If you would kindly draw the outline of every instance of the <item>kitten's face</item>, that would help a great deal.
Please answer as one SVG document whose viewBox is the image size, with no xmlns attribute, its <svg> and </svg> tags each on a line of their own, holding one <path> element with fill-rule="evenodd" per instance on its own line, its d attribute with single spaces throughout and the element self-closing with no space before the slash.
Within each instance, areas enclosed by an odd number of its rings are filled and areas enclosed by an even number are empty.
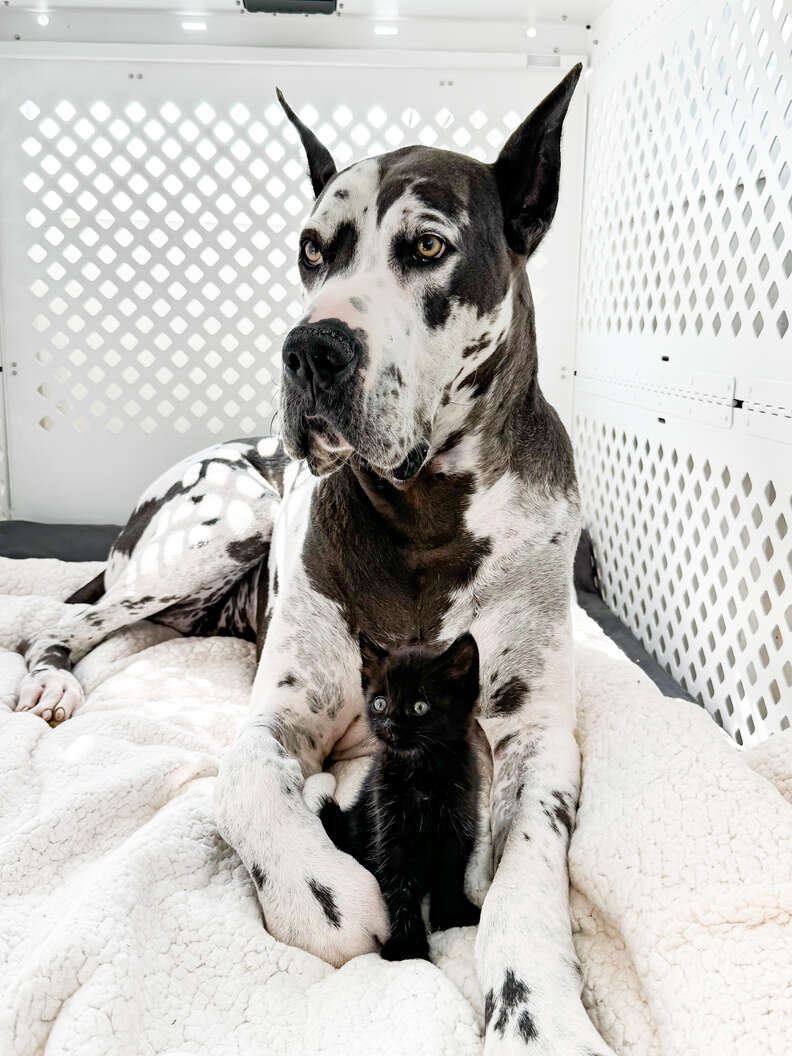
<svg viewBox="0 0 792 1056">
<path fill-rule="evenodd" d="M 362 679 L 365 695 L 367 720 L 374 735 L 392 750 L 406 753 L 428 751 L 457 742 L 467 736 L 469 722 L 479 691 L 477 646 L 471 635 L 465 634 L 442 654 L 414 648 L 388 654 L 361 634 Z"/>
</svg>

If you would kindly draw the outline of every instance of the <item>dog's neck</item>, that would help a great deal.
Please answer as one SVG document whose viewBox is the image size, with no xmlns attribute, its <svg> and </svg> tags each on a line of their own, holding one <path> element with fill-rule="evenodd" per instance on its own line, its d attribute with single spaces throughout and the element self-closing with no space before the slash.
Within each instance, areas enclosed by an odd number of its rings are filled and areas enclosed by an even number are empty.
<svg viewBox="0 0 792 1056">
<path fill-rule="evenodd" d="M 417 524 L 424 522 L 431 536 L 439 526 L 437 512 L 440 505 L 459 501 L 479 483 L 487 484 L 508 471 L 520 473 L 522 460 L 518 454 L 526 421 L 535 413 L 542 415 L 547 408 L 537 384 L 537 359 L 533 304 L 524 267 L 515 268 L 508 296 L 513 301 L 506 335 L 494 334 L 491 342 L 482 348 L 475 362 L 465 366 L 465 372 L 492 378 L 486 389 L 476 396 L 476 384 L 450 394 L 440 407 L 435 418 L 429 457 L 420 472 L 408 482 L 397 482 L 382 476 L 363 461 L 354 457 L 346 467 L 377 511 L 396 526 L 402 525 L 415 532 Z"/>
</svg>

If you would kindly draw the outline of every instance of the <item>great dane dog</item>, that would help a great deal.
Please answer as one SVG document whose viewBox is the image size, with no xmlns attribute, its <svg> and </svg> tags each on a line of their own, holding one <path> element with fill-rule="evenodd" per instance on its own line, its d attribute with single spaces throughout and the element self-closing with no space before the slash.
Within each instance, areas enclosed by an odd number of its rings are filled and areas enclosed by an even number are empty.
<svg viewBox="0 0 792 1056">
<path fill-rule="evenodd" d="M 153 618 L 188 634 L 236 633 L 257 640 L 260 653 L 249 718 L 221 766 L 215 792 L 216 825 L 252 874 L 268 931 L 337 965 L 375 949 L 388 935 L 388 918 L 375 880 L 361 865 L 334 847 L 300 793 L 305 779 L 332 765 L 369 757 L 373 749 L 362 716 L 359 632 L 386 646 L 448 643 L 469 629 L 478 641 L 481 663 L 479 722 L 491 750 L 490 835 L 495 874 L 483 905 L 476 952 L 486 1011 L 486 1051 L 592 1056 L 608 1052 L 585 1013 L 568 912 L 567 848 L 579 796 L 579 756 L 574 735 L 573 658 L 570 622 L 571 568 L 579 530 L 579 506 L 571 447 L 566 431 L 538 388 L 534 314 L 525 265 L 554 219 L 558 196 L 562 124 L 581 69 L 576 66 L 510 137 L 492 166 L 441 150 L 414 145 L 337 170 L 329 152 L 279 97 L 304 146 L 316 201 L 300 238 L 299 266 L 306 293 L 306 314 L 283 342 L 282 437 L 221 443 L 169 470 L 146 492 L 113 547 L 104 574 L 78 593 L 62 623 L 28 645 L 19 707 L 56 722 L 69 717 L 83 696 L 70 666 L 106 635 L 138 619 Z"/>
</svg>

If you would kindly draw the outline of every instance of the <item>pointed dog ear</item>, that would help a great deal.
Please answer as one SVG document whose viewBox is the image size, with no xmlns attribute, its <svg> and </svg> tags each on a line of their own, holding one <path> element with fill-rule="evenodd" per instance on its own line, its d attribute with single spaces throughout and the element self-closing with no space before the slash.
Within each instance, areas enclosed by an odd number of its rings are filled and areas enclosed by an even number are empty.
<svg viewBox="0 0 792 1056">
<path fill-rule="evenodd" d="M 296 129 L 299 135 L 308 161 L 309 173 L 315 196 L 319 196 L 324 187 L 337 172 L 335 164 L 329 151 L 316 136 L 298 117 L 286 101 L 280 89 L 276 88 L 277 98 L 287 117 Z"/>
<path fill-rule="evenodd" d="M 505 235 L 510 248 L 518 254 L 529 256 L 537 247 L 551 224 L 557 207 L 559 184 L 561 131 L 571 98 L 582 70 L 579 62 L 509 137 L 493 166 L 505 218 Z"/>
<path fill-rule="evenodd" d="M 382 663 L 388 657 L 388 652 L 375 643 L 368 635 L 361 631 L 359 634 L 359 641 L 361 657 L 361 670 L 364 675 L 371 675 Z"/>
</svg>

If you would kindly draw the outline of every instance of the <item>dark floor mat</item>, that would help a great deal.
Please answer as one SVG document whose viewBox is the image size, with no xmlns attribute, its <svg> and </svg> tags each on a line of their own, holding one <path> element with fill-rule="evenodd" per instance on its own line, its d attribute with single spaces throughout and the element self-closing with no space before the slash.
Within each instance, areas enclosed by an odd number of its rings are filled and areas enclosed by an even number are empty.
<svg viewBox="0 0 792 1056">
<path fill-rule="evenodd" d="M 114 525 L 64 525 L 19 521 L 0 521 L 0 556 L 12 558 L 54 558 L 66 561 L 105 561 L 113 541 L 120 531 L 119 527 Z"/>
<path fill-rule="evenodd" d="M 15 558 L 55 558 L 67 561 L 101 561 L 106 559 L 111 545 L 120 529 L 113 525 L 59 525 L 20 521 L 0 521 L 0 556 Z M 673 680 L 596 593 L 594 569 L 590 542 L 583 532 L 575 561 L 575 583 L 579 604 L 598 624 L 609 637 L 638 665 L 666 696 L 692 699 Z"/>
</svg>

